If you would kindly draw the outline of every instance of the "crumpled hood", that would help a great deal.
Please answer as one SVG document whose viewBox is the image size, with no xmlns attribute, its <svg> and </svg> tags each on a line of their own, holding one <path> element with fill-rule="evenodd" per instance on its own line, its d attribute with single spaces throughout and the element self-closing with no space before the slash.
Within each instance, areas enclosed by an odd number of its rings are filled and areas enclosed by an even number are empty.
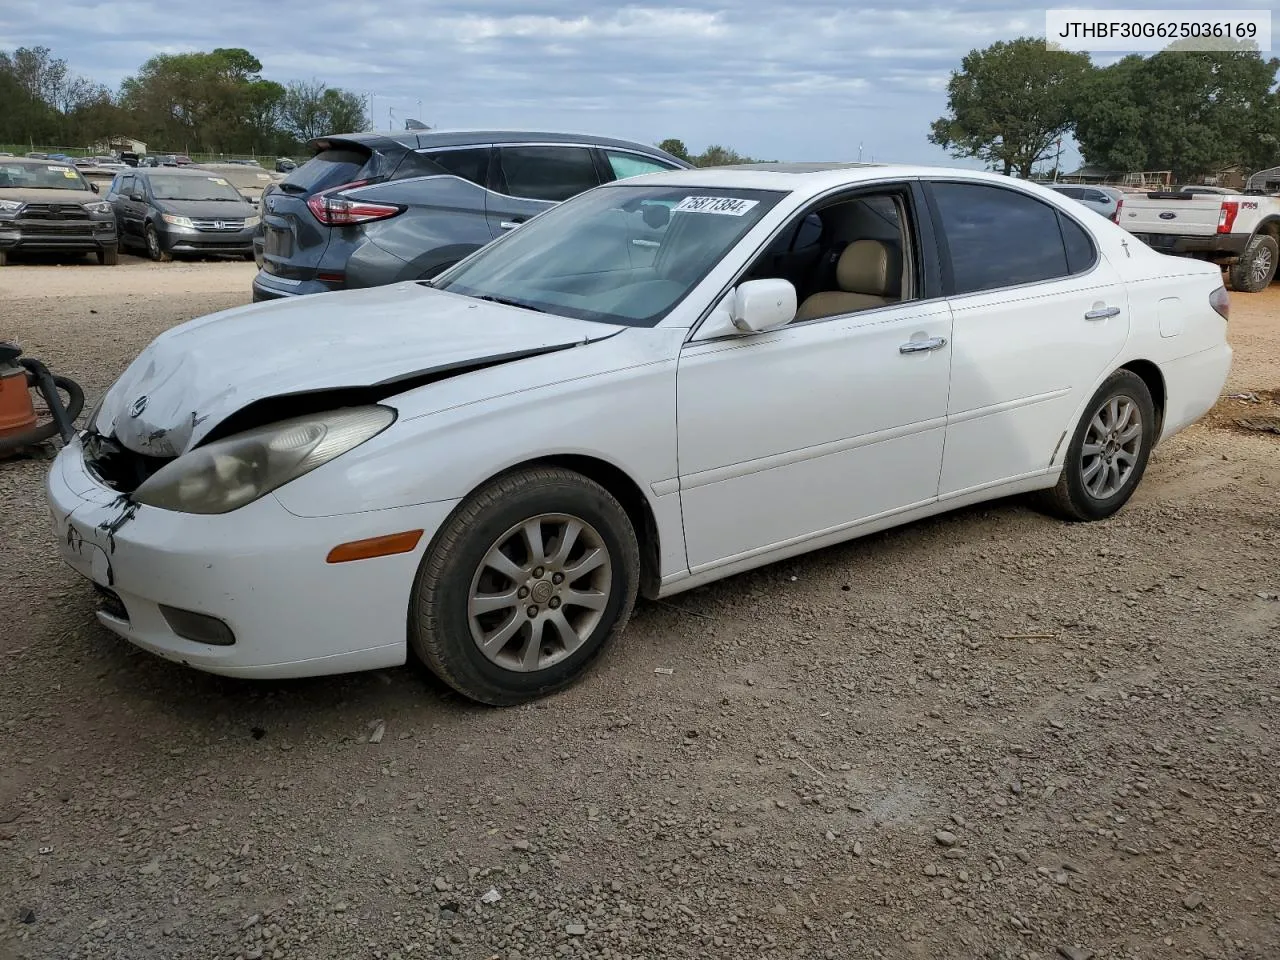
<svg viewBox="0 0 1280 960">
<path fill-rule="evenodd" d="M 412 282 L 380 287 L 278 300 L 241 307 L 193 320 L 161 334 L 139 355 L 107 393 L 92 427 L 135 452 L 157 457 L 173 457 L 188 451 L 230 415 L 259 399 L 331 389 L 387 386 L 385 397 L 397 394 L 396 380 L 412 388 L 412 378 L 509 359 L 606 338 L 625 327 L 542 314 L 447 293 Z"/>
</svg>

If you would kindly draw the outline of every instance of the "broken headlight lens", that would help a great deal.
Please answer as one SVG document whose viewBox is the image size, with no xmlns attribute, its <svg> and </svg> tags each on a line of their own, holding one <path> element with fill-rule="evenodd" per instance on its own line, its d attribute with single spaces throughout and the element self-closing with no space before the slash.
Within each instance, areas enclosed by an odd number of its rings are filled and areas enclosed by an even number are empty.
<svg viewBox="0 0 1280 960">
<path fill-rule="evenodd" d="M 218 514 L 233 511 L 327 462 L 377 435 L 394 421 L 396 415 L 390 408 L 373 405 L 290 419 L 240 433 L 187 452 L 159 470 L 138 487 L 132 497 L 144 505 L 180 512 L 200 514 Z"/>
</svg>

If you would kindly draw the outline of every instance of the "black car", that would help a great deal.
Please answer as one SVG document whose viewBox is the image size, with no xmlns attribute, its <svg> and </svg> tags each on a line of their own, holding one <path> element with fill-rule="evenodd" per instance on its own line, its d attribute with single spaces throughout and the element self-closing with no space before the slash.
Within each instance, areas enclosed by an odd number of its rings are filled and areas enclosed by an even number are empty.
<svg viewBox="0 0 1280 960">
<path fill-rule="evenodd" d="M 689 167 L 685 162 L 654 147 L 622 140 L 563 134 L 502 131 L 468 132 L 407 132 L 336 135 L 311 142 L 315 155 L 261 195 L 261 237 L 255 240 L 255 256 L 261 268 L 253 283 L 253 299 L 257 300 L 429 278 L 543 210 L 599 184 L 636 175 Z"/>
<path fill-rule="evenodd" d="M 240 255 L 247 259 L 253 258 L 253 238 L 259 223 L 257 211 L 226 178 L 214 171 L 191 168 L 156 167 L 135 169 L 119 173 L 112 181 L 106 196 L 115 213 L 121 245 L 142 247 L 153 260 L 170 260 L 175 253 Z"/>
</svg>

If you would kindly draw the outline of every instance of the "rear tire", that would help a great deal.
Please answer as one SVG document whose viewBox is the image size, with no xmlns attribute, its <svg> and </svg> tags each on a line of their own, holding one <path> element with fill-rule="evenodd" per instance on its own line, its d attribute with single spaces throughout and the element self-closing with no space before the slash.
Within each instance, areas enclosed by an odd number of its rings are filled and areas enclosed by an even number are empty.
<svg viewBox="0 0 1280 960">
<path fill-rule="evenodd" d="M 1056 486 L 1041 495 L 1042 505 L 1050 512 L 1068 521 L 1098 521 L 1112 516 L 1127 503 L 1143 477 L 1155 439 L 1156 412 L 1149 388 L 1140 377 L 1128 370 L 1118 370 L 1102 384 L 1087 405 L 1066 452 L 1061 476 Z"/>
<path fill-rule="evenodd" d="M 8 251 L 0 251 L 0 267 L 7 265 L 8 261 Z"/>
<path fill-rule="evenodd" d="M 1258 234 L 1252 238 L 1238 261 L 1229 267 L 1228 275 L 1232 289 L 1237 291 L 1254 293 L 1263 291 L 1270 285 L 1275 275 L 1280 254 L 1280 247 L 1275 238 L 1267 234 Z"/>
<path fill-rule="evenodd" d="M 409 642 L 414 652 L 437 676 L 466 697 L 493 706 L 515 705 L 558 691 L 578 679 L 629 619 L 638 589 L 640 560 L 637 538 L 625 510 L 607 490 L 582 475 L 561 468 L 538 467 L 500 477 L 468 498 L 445 523 L 420 564 L 409 607 Z"/>
<path fill-rule="evenodd" d="M 119 260 L 119 249 L 116 244 L 111 246 L 102 248 L 96 251 L 97 262 L 101 265 L 114 266 L 118 264 Z"/>
</svg>

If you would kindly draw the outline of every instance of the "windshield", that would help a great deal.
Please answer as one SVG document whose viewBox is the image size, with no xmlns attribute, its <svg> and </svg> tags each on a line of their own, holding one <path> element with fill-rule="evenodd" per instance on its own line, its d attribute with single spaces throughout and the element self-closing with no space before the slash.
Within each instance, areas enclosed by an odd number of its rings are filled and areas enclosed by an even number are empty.
<svg viewBox="0 0 1280 960">
<path fill-rule="evenodd" d="M 635 326 L 654 326 L 680 301 L 785 194 L 778 192 L 726 188 L 619 185 L 598 188 L 546 211 L 494 246 L 488 247 L 433 282 L 435 288 L 570 317 Z"/>
<path fill-rule="evenodd" d="M 244 200 L 226 178 L 219 176 L 158 175 L 148 178 L 156 200 L 215 201 L 221 200 L 239 202 Z"/>
<path fill-rule="evenodd" d="M 85 191 L 89 190 L 88 184 L 73 166 L 65 164 L 25 163 L 0 163 L 0 188 L 17 188 Z"/>
</svg>

